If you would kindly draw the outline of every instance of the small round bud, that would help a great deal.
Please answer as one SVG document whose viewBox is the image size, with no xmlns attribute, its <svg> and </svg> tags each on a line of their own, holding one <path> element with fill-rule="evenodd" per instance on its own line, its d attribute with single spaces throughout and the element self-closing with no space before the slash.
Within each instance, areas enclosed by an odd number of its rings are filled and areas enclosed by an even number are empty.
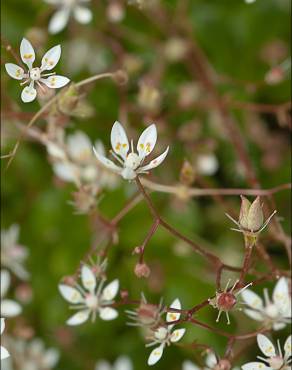
<svg viewBox="0 0 292 370">
<path fill-rule="evenodd" d="M 143 249 L 141 246 L 136 246 L 133 251 L 132 254 L 138 254 L 138 255 L 142 253 Z"/>
<path fill-rule="evenodd" d="M 115 72 L 112 77 L 117 84 L 119 85 L 123 85 L 127 84 L 128 80 L 128 74 L 123 70 L 119 70 Z"/>
<path fill-rule="evenodd" d="M 215 367 L 214 370 L 230 370 L 231 368 L 231 364 L 229 360 L 225 359 L 220 359 L 218 363 Z"/>
<path fill-rule="evenodd" d="M 137 277 L 141 278 L 143 277 L 148 278 L 150 274 L 150 269 L 147 264 L 143 263 L 137 263 L 135 267 L 134 271 Z"/>
<path fill-rule="evenodd" d="M 71 286 L 75 285 L 75 278 L 72 276 L 66 276 L 63 278 L 63 282 L 68 285 L 72 285 Z"/>
<path fill-rule="evenodd" d="M 122 299 L 127 299 L 129 295 L 129 292 L 126 290 L 121 290 L 120 293 Z"/>
<path fill-rule="evenodd" d="M 237 300 L 234 294 L 230 292 L 221 292 L 223 293 L 219 293 L 217 297 L 217 302 L 216 302 L 219 309 L 223 311 L 228 311 L 232 309 L 237 302 Z"/>
</svg>

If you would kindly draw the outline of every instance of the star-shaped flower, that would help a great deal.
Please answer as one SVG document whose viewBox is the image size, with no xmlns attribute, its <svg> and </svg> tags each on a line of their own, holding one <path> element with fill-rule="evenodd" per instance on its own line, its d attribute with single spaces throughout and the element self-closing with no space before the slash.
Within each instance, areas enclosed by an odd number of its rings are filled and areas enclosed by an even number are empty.
<svg viewBox="0 0 292 370">
<path fill-rule="evenodd" d="M 1 360 L 5 359 L 10 356 L 9 353 L 5 347 L 1 346 L 0 345 L 1 355 Z M 2 334 L 5 328 L 5 319 L 3 318 L 1 318 L 1 329 L 0 331 L 2 336 Z"/>
<path fill-rule="evenodd" d="M 35 84 L 41 89 L 45 91 L 45 87 L 43 85 L 50 88 L 60 88 L 66 85 L 70 80 L 66 77 L 54 74 L 55 72 L 43 74 L 44 71 L 49 71 L 53 69 L 59 61 L 61 54 L 61 46 L 59 45 L 55 46 L 46 52 L 42 59 L 40 67 L 33 67 L 33 63 L 35 60 L 35 52 L 31 44 L 27 39 L 23 38 L 20 47 L 20 53 L 22 61 L 27 65 L 29 71 L 25 71 L 22 67 L 12 63 L 6 63 L 5 66 L 7 72 L 12 78 L 23 81 L 20 85 L 30 84 L 24 88 L 21 94 L 21 100 L 26 103 L 33 101 L 37 95 L 37 91 L 35 88 Z"/>
<path fill-rule="evenodd" d="M 54 5 L 58 7 L 58 9 L 51 19 L 49 25 L 49 33 L 55 34 L 61 31 L 65 28 L 69 21 L 70 16 L 73 15 L 76 21 L 82 24 L 88 24 L 92 19 L 92 12 L 88 8 L 83 6 L 84 3 L 87 3 L 91 0 L 43 0 L 50 4 Z"/>
<path fill-rule="evenodd" d="M 289 292 L 289 288 L 287 278 L 283 277 L 278 280 L 275 286 L 272 296 L 272 300 L 270 300 L 267 288 L 264 291 L 265 304 L 262 299 L 262 298 L 251 290 L 247 289 L 240 294 L 243 300 L 249 308 L 245 309 L 244 312 L 250 317 L 255 320 L 264 322 L 265 326 L 271 327 L 275 330 L 279 330 L 283 328 L 290 322 L 291 316 L 291 298 Z"/>
<path fill-rule="evenodd" d="M 244 370 L 272 370 L 270 369 L 277 370 L 286 370 L 291 369 L 291 342 L 292 336 L 290 335 L 286 340 L 284 346 L 284 356 L 281 349 L 279 339 L 277 342 L 278 348 L 278 352 L 273 343 L 269 339 L 269 338 L 262 334 L 257 334 L 257 342 L 259 347 L 261 351 L 266 357 L 257 356 L 262 362 L 257 361 L 244 364 L 241 368 Z"/>
<path fill-rule="evenodd" d="M 185 333 L 185 329 L 177 329 L 173 331 L 174 324 L 170 324 L 172 325 L 160 326 L 152 330 L 151 336 L 148 338 L 152 341 L 145 346 L 148 347 L 153 346 L 159 343 L 159 346 L 152 350 L 148 359 L 148 365 L 153 365 L 157 363 L 160 359 L 162 357 L 165 346 L 169 346 L 172 343 L 178 342 L 182 338 Z M 176 312 L 168 312 L 166 316 L 166 322 L 168 323 L 176 321 L 180 319 L 180 313 Z M 169 308 L 181 309 L 181 304 L 179 299 L 175 299 Z"/>
<path fill-rule="evenodd" d="M 120 175 L 127 180 L 134 180 L 138 174 L 144 173 L 156 167 L 162 163 L 168 153 L 169 147 L 159 156 L 151 161 L 146 165 L 143 166 L 144 159 L 153 151 L 157 138 L 157 132 L 155 124 L 151 125 L 143 131 L 138 141 L 137 148 L 138 155 L 134 150 L 133 140 L 131 143 L 131 151 L 129 152 L 130 148 L 129 141 L 124 129 L 120 123 L 116 121 L 113 126 L 111 132 L 111 143 L 113 151 L 111 153 L 120 164 L 119 166 L 99 153 L 93 148 L 95 154 L 100 163 L 109 169 Z"/>
<path fill-rule="evenodd" d="M 74 287 L 64 284 L 59 284 L 59 290 L 62 296 L 69 302 L 73 304 L 70 308 L 79 310 L 79 311 L 65 322 L 69 325 L 79 325 L 85 322 L 91 315 L 92 321 L 95 321 L 97 313 L 102 320 L 113 320 L 118 316 L 118 312 L 110 306 L 114 301 L 113 300 L 118 293 L 119 285 L 119 281 L 116 279 L 104 287 L 105 279 L 103 278 L 98 282 L 96 276 L 88 265 L 83 265 L 81 269 L 81 278 L 82 286 L 76 283 Z"/>
</svg>

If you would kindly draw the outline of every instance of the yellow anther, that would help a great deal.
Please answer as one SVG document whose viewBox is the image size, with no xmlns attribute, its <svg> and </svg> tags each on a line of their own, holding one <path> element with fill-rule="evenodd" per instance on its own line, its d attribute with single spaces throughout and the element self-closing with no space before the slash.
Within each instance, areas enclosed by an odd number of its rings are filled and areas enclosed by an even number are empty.
<svg viewBox="0 0 292 370">
<path fill-rule="evenodd" d="M 150 152 L 150 148 L 151 144 L 148 142 L 146 145 L 146 151 L 149 152 Z"/>
<path fill-rule="evenodd" d="M 125 143 L 121 145 L 123 146 L 121 147 L 126 148 L 127 146 L 127 144 Z"/>
<path fill-rule="evenodd" d="M 31 54 L 24 54 L 24 58 L 27 59 L 31 59 L 33 55 Z"/>
<path fill-rule="evenodd" d="M 121 147 L 121 143 L 118 142 L 115 148 L 118 152 L 119 151 Z"/>
<path fill-rule="evenodd" d="M 142 142 L 140 145 L 141 150 L 142 149 L 144 149 L 144 144 Z"/>
</svg>

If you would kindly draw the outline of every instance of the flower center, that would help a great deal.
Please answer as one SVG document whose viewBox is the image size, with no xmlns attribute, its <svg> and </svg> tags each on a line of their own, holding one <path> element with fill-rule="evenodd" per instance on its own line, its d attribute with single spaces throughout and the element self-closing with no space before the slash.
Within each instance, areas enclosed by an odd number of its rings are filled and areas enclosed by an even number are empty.
<svg viewBox="0 0 292 370">
<path fill-rule="evenodd" d="M 85 299 L 85 304 L 86 304 L 88 308 L 92 309 L 96 309 L 98 305 L 98 299 L 95 295 L 89 294 L 88 294 Z"/>
<path fill-rule="evenodd" d="M 218 296 L 217 301 L 218 308 L 222 310 L 227 311 L 231 310 L 233 308 L 237 301 L 235 295 L 229 292 L 223 292 Z"/>
<path fill-rule="evenodd" d="M 273 369 L 278 370 L 282 367 L 284 362 L 283 360 L 284 359 L 279 356 L 274 356 L 276 357 L 272 357 L 269 359 L 267 359 L 267 361 L 271 367 Z"/>
<path fill-rule="evenodd" d="M 166 340 L 168 336 L 168 332 L 167 328 L 163 327 L 159 327 L 155 332 L 154 335 L 155 339 L 157 339 L 157 340 L 162 342 Z"/>
<path fill-rule="evenodd" d="M 40 68 L 32 68 L 30 72 L 30 76 L 31 80 L 35 81 L 40 79 L 41 75 L 41 73 Z"/>
<path fill-rule="evenodd" d="M 269 304 L 270 305 L 266 306 L 266 309 L 265 310 L 268 317 L 273 318 L 271 319 L 277 318 L 277 317 L 279 313 L 277 307 L 273 304 Z"/>
<path fill-rule="evenodd" d="M 129 153 L 129 154 L 126 159 L 124 164 L 126 168 L 127 167 L 130 168 L 134 170 L 140 165 L 140 160 L 139 156 L 135 153 Z"/>
</svg>

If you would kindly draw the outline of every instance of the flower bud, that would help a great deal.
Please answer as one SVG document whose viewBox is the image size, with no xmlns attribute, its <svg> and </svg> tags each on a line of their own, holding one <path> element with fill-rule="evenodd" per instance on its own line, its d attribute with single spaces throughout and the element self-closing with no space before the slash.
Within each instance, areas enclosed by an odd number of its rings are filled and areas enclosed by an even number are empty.
<svg viewBox="0 0 292 370">
<path fill-rule="evenodd" d="M 112 78 L 113 78 L 115 82 L 119 85 L 123 85 L 127 84 L 128 80 L 128 75 L 126 71 L 122 70 L 119 70 L 114 73 Z"/>
<path fill-rule="evenodd" d="M 231 364 L 229 360 L 225 359 L 220 359 L 218 363 L 216 365 L 214 369 L 215 370 L 230 370 L 231 368 Z"/>
<path fill-rule="evenodd" d="M 183 163 L 180 173 L 180 182 L 185 185 L 187 186 L 191 186 L 195 179 L 195 171 L 193 167 L 189 161 L 185 160 Z"/>
<path fill-rule="evenodd" d="M 143 277 L 148 278 L 150 274 L 150 269 L 147 264 L 143 263 L 137 263 L 135 267 L 134 271 L 137 277 L 141 278 Z"/>
<path fill-rule="evenodd" d="M 261 204 L 260 201 L 260 197 L 258 196 L 251 205 L 249 209 L 248 216 L 248 229 L 252 231 L 258 231 L 261 227 L 262 226 L 264 221 L 264 217 Z"/>
<path fill-rule="evenodd" d="M 283 81 L 284 77 L 285 77 L 285 73 L 281 66 L 277 66 L 269 70 L 265 76 L 265 82 L 270 85 L 274 85 L 278 84 Z"/>
<path fill-rule="evenodd" d="M 151 325 L 156 323 L 159 316 L 159 310 L 157 307 L 157 306 L 150 304 L 141 302 L 141 303 L 138 309 L 137 310 L 137 316 L 140 322 L 144 325 Z"/>
<path fill-rule="evenodd" d="M 156 112 L 159 110 L 161 102 L 161 95 L 159 90 L 150 84 L 148 83 L 141 83 L 140 88 L 138 96 L 138 103 L 142 109 L 143 109 L 150 112 Z"/>
</svg>

